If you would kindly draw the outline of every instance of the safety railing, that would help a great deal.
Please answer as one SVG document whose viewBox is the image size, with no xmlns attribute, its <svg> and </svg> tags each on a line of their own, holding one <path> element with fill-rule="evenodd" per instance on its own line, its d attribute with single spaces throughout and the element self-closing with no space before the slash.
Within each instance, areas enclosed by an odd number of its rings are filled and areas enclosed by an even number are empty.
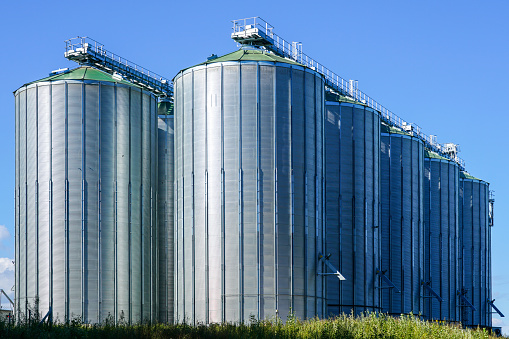
<svg viewBox="0 0 509 339">
<path fill-rule="evenodd" d="M 170 80 L 162 76 L 118 55 L 105 49 L 104 45 L 88 37 L 76 37 L 65 41 L 65 55 L 68 59 L 82 63 L 90 62 L 96 66 L 101 67 L 113 74 L 118 73 L 141 85 L 147 89 L 153 91 L 157 96 L 173 97 L 173 84 Z"/>
<path fill-rule="evenodd" d="M 453 156 L 444 152 L 443 146 L 436 141 L 436 136 L 427 136 L 417 124 L 409 123 L 382 105 L 365 93 L 352 86 L 350 81 L 345 79 L 338 75 L 328 68 L 302 52 L 302 46 L 300 42 L 288 42 L 273 32 L 274 27 L 259 17 L 252 17 L 244 19 L 233 20 L 233 29 L 234 33 L 239 33 L 246 30 L 256 28 L 269 38 L 272 45 L 264 45 L 263 47 L 279 55 L 293 60 L 323 75 L 326 86 L 337 92 L 363 104 L 381 113 L 381 118 L 386 122 L 401 129 L 423 141 L 426 146 L 433 151 L 457 163 L 461 169 L 465 168 L 465 161 L 457 156 Z"/>
</svg>

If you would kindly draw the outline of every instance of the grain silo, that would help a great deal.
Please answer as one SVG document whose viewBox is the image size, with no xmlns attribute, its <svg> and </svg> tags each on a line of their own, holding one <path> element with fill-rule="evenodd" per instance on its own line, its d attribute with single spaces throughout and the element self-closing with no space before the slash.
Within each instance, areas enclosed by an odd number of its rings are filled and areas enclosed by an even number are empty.
<svg viewBox="0 0 509 339">
<path fill-rule="evenodd" d="M 340 281 L 334 276 L 327 278 L 327 293 L 328 315 L 334 315 L 352 312 L 356 314 L 365 311 L 380 311 L 380 283 L 375 272 L 380 263 L 379 247 L 380 143 L 380 116 L 378 112 L 362 104 L 328 92 L 326 104 L 325 144 L 326 192 L 326 253 L 330 255 L 329 260 L 347 280 Z"/>
<path fill-rule="evenodd" d="M 175 99 L 176 253 L 175 320 L 208 323 L 227 321 L 248 321 L 251 316 L 261 319 L 277 316 L 285 319 L 291 308 L 300 319 L 323 315 L 323 278 L 317 274 L 318 252 L 323 250 L 323 100 L 324 84 L 322 75 L 291 60 L 257 49 L 247 47 L 182 71 L 175 77 Z"/>
<path fill-rule="evenodd" d="M 457 291 L 459 286 L 458 267 L 458 238 L 459 168 L 457 163 L 426 149 L 425 152 L 424 173 L 424 278 L 422 282 L 424 302 L 424 316 L 428 319 L 459 321 L 459 307 Z"/>
<path fill-rule="evenodd" d="M 424 144 L 420 139 L 412 135 L 411 125 L 407 131 L 382 123 L 381 128 L 381 173 L 381 265 L 379 273 L 385 275 L 396 287 L 383 284 L 382 297 L 383 312 L 398 316 L 402 314 L 412 313 L 416 315 L 422 312 L 421 283 L 423 264 L 423 224 L 424 220 L 423 209 L 423 197 Z"/>
<path fill-rule="evenodd" d="M 158 129 L 158 198 L 157 206 L 158 220 L 158 260 L 159 264 L 158 279 L 158 293 L 159 321 L 166 323 L 173 323 L 173 319 L 174 305 L 173 303 L 174 297 L 174 215 L 173 211 L 174 207 L 174 133 L 173 104 L 166 102 L 160 102 L 158 108 L 159 108 Z"/>
<path fill-rule="evenodd" d="M 54 320 L 64 321 L 77 318 L 86 323 L 95 323 L 108 319 L 135 322 L 157 318 L 154 259 L 156 233 L 157 151 L 157 118 L 155 97 L 132 84 L 90 67 L 82 67 L 24 85 L 15 92 L 16 118 L 16 307 L 22 320 L 38 297 L 40 311 L 43 315 L 52 307 Z"/>
<path fill-rule="evenodd" d="M 461 323 L 469 326 L 491 326 L 491 310 L 488 303 L 491 298 L 491 289 L 490 278 L 491 274 L 490 259 L 491 254 L 489 243 L 491 234 L 488 220 L 489 188 L 489 183 L 476 178 L 465 172 L 460 172 L 460 199 L 459 203 L 460 211 L 460 261 L 461 265 L 459 273 L 462 279 L 462 283 L 458 292 L 463 296 L 460 300 L 461 314 Z"/>
</svg>

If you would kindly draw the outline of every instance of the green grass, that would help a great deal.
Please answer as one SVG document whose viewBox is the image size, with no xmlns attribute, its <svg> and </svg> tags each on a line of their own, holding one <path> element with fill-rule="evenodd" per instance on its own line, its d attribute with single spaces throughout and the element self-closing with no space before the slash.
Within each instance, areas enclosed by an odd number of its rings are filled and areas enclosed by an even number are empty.
<svg viewBox="0 0 509 339">
<path fill-rule="evenodd" d="M 261 321 L 252 320 L 249 324 L 229 324 L 199 325 L 193 326 L 188 324 L 168 325 L 163 324 L 125 325 L 114 325 L 109 322 L 99 325 L 82 325 L 76 320 L 66 324 L 40 325 L 36 322 L 17 325 L 10 325 L 4 322 L 0 322 L 0 338 L 120 338 L 124 339 L 131 338 L 353 338 L 445 338 L 449 339 L 458 338 L 496 338 L 484 330 L 469 330 L 463 329 L 458 325 L 448 325 L 443 323 L 422 321 L 412 316 L 403 316 L 396 318 L 383 315 L 369 314 L 363 316 L 355 317 L 351 315 L 345 315 L 326 320 L 313 319 L 306 321 L 301 321 L 289 315 L 285 325 L 281 320 Z"/>
</svg>

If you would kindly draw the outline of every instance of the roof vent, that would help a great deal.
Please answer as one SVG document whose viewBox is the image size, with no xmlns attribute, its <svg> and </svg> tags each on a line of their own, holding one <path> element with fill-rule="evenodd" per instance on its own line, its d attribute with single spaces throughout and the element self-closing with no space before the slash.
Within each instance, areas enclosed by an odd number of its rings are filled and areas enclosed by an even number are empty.
<svg viewBox="0 0 509 339">
<path fill-rule="evenodd" d="M 115 71 L 112 75 L 112 78 L 118 81 L 122 81 L 123 79 L 122 75 L 116 72 Z"/>
<path fill-rule="evenodd" d="M 207 56 L 207 61 L 210 61 L 215 59 L 219 57 L 215 54 L 210 55 L 208 58 Z"/>
<path fill-rule="evenodd" d="M 69 68 L 59 68 L 59 69 L 51 71 L 51 73 L 49 75 L 51 76 L 63 73 L 69 70 Z"/>
</svg>

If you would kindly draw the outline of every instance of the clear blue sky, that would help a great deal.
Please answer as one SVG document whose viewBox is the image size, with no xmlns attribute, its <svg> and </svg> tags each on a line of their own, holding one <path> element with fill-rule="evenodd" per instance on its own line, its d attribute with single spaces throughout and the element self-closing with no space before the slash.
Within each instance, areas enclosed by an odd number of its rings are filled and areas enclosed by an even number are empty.
<svg viewBox="0 0 509 339">
<path fill-rule="evenodd" d="M 493 275 L 493 295 L 500 309 L 509 316 L 509 265 L 507 261 L 509 206 L 508 156 L 509 52 L 509 2 L 503 0 L 467 1 L 301 1 L 284 2 L 268 1 L 161 1 L 127 1 L 115 2 L 90 0 L 86 2 L 68 1 L 4 1 L 0 6 L 0 58 L 4 80 L 0 82 L 0 163 L 0 287 L 9 291 L 13 283 L 13 272 L 7 264 L 14 256 L 14 102 L 12 92 L 25 83 L 47 76 L 54 69 L 77 66 L 64 58 L 64 40 L 78 35 L 91 37 L 103 43 L 106 48 L 162 75 L 172 77 L 181 69 L 201 62 L 212 53 L 220 55 L 236 50 L 236 45 L 230 38 L 232 19 L 260 16 L 276 27 L 275 32 L 289 41 L 302 41 L 304 52 L 345 78 L 359 80 L 359 88 L 408 121 L 417 123 L 428 134 L 438 135 L 438 142 L 453 142 L 461 145 L 461 156 L 466 162 L 469 173 L 491 183 L 491 189 L 496 191 L 495 224 L 492 235 Z M 494 326 L 504 326 L 505 333 L 509 335 L 509 320 L 499 320 L 494 316 Z"/>
</svg>

